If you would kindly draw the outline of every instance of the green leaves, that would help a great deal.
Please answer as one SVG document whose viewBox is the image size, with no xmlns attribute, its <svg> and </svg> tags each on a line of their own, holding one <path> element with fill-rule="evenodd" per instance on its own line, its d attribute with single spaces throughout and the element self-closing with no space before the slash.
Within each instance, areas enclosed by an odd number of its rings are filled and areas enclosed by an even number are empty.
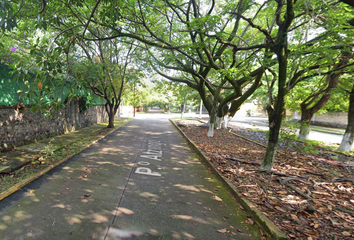
<svg viewBox="0 0 354 240">
<path fill-rule="evenodd" d="M 17 26 L 16 19 L 14 16 L 15 12 L 14 13 L 13 5 L 12 1 L 6 0 L 2 0 L 0 3 L 0 27 L 2 31 L 8 30 L 9 31 L 10 31 Z"/>
</svg>

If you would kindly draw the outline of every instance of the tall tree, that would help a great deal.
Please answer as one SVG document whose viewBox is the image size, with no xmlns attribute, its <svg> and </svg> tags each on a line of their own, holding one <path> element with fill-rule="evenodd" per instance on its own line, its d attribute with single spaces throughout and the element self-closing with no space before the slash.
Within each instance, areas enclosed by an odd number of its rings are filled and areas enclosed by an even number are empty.
<svg viewBox="0 0 354 240">
<path fill-rule="evenodd" d="M 349 152 L 352 150 L 354 141 L 354 84 L 350 92 L 348 90 L 349 96 L 349 100 L 348 119 L 347 126 L 342 140 L 338 150 Z M 349 0 L 340 0 L 340 1 L 349 5 L 353 8 L 354 8 L 354 2 Z M 351 19 L 347 19 L 348 23 L 352 26 L 352 30 L 354 26 L 354 18 L 349 18 Z"/>
<path fill-rule="evenodd" d="M 329 100 L 331 96 L 333 88 L 336 88 L 339 83 L 340 77 L 344 71 L 344 67 L 348 65 L 348 63 L 351 59 L 353 54 L 348 52 L 344 52 L 340 57 L 339 63 L 337 63 L 326 77 L 325 86 L 321 87 L 318 91 L 308 96 L 301 104 L 301 113 L 299 139 L 302 140 L 307 140 L 310 131 L 309 128 L 310 123 L 314 114 L 320 110 Z"/>
<path fill-rule="evenodd" d="M 120 43 L 114 40 L 103 42 L 96 42 L 92 45 L 85 42 L 78 42 L 78 46 L 80 46 L 84 53 L 83 55 L 86 60 L 81 60 L 81 57 L 68 57 L 71 75 L 82 83 L 85 87 L 89 89 L 96 95 L 106 100 L 105 108 L 109 118 L 108 128 L 114 128 L 114 119 L 122 100 L 123 90 L 128 79 L 133 76 L 138 76 L 138 74 L 133 73 L 132 67 L 130 65 L 134 54 L 133 41 L 127 44 Z"/>
<path fill-rule="evenodd" d="M 269 138 L 266 153 L 260 169 L 267 170 L 272 169 L 276 151 L 279 138 L 279 134 L 284 110 L 285 100 L 285 96 L 287 92 L 286 83 L 287 78 L 288 62 L 289 49 L 288 46 L 288 36 L 291 25 L 295 17 L 294 4 L 297 2 L 292 0 L 287 0 L 285 5 L 283 1 L 277 1 L 277 8 L 275 14 L 275 19 L 278 26 L 278 31 L 276 36 L 273 40 L 268 34 L 268 40 L 271 41 L 271 45 L 270 50 L 274 52 L 276 55 L 278 63 L 278 81 L 277 79 L 278 87 L 277 94 L 275 100 L 270 94 L 270 103 L 267 108 L 269 123 Z"/>
<path fill-rule="evenodd" d="M 338 149 L 338 150 L 346 152 L 350 152 L 352 150 L 354 142 L 354 86 L 353 84 L 351 91 L 348 91 L 349 96 L 349 100 L 348 117 L 347 126 L 340 145 Z"/>
</svg>

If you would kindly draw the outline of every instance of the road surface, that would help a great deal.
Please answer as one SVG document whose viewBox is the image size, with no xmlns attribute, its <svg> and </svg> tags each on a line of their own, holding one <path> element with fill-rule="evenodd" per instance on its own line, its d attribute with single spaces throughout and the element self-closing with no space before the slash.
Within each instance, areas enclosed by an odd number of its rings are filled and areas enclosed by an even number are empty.
<svg viewBox="0 0 354 240">
<path fill-rule="evenodd" d="M 162 119 L 156 114 L 142 115 L 103 139 L 14 194 L 0 202 L 0 240 L 40 239 L 180 239 L 261 239 L 260 230 L 256 224 L 250 225 L 247 220 L 247 215 L 227 192 L 226 188 L 209 171 L 189 148 L 182 137 L 167 119 Z"/>
</svg>

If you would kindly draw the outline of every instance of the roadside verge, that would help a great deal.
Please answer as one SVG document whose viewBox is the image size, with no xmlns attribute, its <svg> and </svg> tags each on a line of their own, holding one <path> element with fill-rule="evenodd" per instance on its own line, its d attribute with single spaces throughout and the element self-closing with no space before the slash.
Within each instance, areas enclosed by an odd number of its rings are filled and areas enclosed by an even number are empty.
<svg viewBox="0 0 354 240">
<path fill-rule="evenodd" d="M 257 222 L 269 235 L 270 239 L 283 240 L 288 239 L 284 233 L 271 221 L 252 203 L 247 199 L 241 195 L 232 183 L 221 175 L 218 170 L 214 167 L 212 163 L 208 161 L 206 157 L 200 149 L 195 145 L 193 141 L 188 138 L 184 133 L 175 123 L 175 122 L 170 119 L 170 121 L 183 136 L 191 147 L 200 157 L 200 158 L 212 171 L 228 188 L 230 192 L 237 200 L 247 212 L 251 214 Z"/>
<path fill-rule="evenodd" d="M 111 129 L 106 128 L 104 124 L 97 124 L 90 127 L 81 129 L 75 133 L 71 134 L 55 136 L 53 141 L 59 140 L 59 142 L 65 142 L 65 144 L 53 148 L 56 150 L 52 150 L 55 156 L 55 151 L 61 150 L 65 150 L 65 148 L 74 144 L 80 140 L 77 139 L 84 140 L 83 145 L 76 148 L 72 151 L 65 154 L 61 155 L 60 154 L 61 158 L 57 159 L 49 164 L 45 167 L 39 170 L 10 187 L 0 193 L 0 201 L 14 193 L 36 179 L 69 159 L 92 145 L 120 128 L 133 119 L 124 119 L 124 120 L 115 122 L 118 127 Z M 36 151 L 32 150 L 41 146 L 41 150 L 42 148 L 43 142 L 49 140 L 45 140 L 37 143 L 21 147 L 21 149 L 29 148 L 33 149 L 27 152 L 28 157 L 26 158 L 30 159 L 36 156 L 40 156 L 40 154 L 44 152 L 42 150 Z M 22 166 L 25 167 L 31 164 L 31 161 Z M 77 137 L 71 137 L 76 133 Z M 11 162 L 11 156 L 7 161 Z M 16 178 L 14 174 L 10 178 Z M 1 180 L 5 181 L 3 178 Z"/>
</svg>

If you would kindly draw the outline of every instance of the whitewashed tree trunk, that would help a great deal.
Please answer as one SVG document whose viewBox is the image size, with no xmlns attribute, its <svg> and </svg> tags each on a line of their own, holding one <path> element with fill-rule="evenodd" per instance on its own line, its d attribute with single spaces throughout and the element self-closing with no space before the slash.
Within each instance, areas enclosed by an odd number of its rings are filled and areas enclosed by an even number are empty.
<svg viewBox="0 0 354 240">
<path fill-rule="evenodd" d="M 225 116 L 224 119 L 222 126 L 222 129 L 227 129 L 229 127 L 229 123 L 231 119 L 231 117 L 227 116 Z"/>
<path fill-rule="evenodd" d="M 300 131 L 299 134 L 298 139 L 304 141 L 308 140 L 309 135 L 310 131 L 310 126 L 306 124 L 302 124 L 300 127 Z"/>
<path fill-rule="evenodd" d="M 186 102 L 186 94 L 184 97 L 182 109 L 181 114 L 181 120 L 182 120 L 184 115 Z"/>
<path fill-rule="evenodd" d="M 221 129 L 222 118 L 221 118 L 217 116 L 216 118 L 216 122 L 215 129 Z"/>
<path fill-rule="evenodd" d="M 215 123 L 210 123 L 209 128 L 208 135 L 206 136 L 210 137 L 213 137 Z"/>
<path fill-rule="evenodd" d="M 354 86 L 353 84 L 352 89 L 349 95 L 349 99 L 348 118 L 347 125 L 344 136 L 343 136 L 341 144 L 338 149 L 338 150 L 342 151 L 349 152 L 353 149 L 354 139 Z"/>
<path fill-rule="evenodd" d="M 343 136 L 340 146 L 339 146 L 338 150 L 346 152 L 350 152 L 352 150 L 353 146 L 353 137 L 351 133 L 345 133 Z"/>
<path fill-rule="evenodd" d="M 203 102 L 201 99 L 200 103 L 200 107 L 199 118 L 202 118 L 202 112 Z"/>
</svg>

